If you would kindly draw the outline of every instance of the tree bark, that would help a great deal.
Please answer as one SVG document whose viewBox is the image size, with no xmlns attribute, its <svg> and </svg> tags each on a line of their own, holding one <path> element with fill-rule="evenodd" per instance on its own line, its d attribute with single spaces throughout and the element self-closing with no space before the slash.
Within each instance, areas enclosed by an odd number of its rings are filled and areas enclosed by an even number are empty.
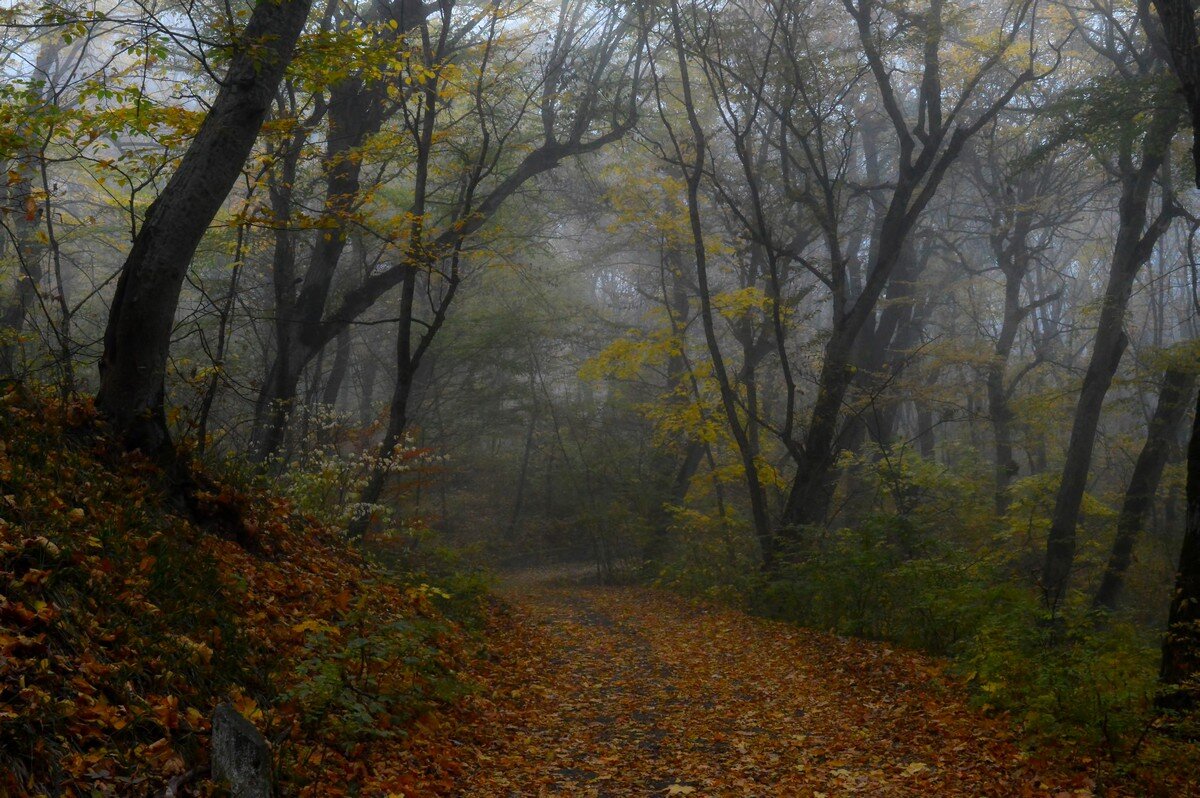
<svg viewBox="0 0 1200 798">
<path fill-rule="evenodd" d="M 1195 8 L 1192 0 L 1154 0 L 1153 5 L 1163 29 L 1163 40 L 1166 46 L 1172 70 L 1180 82 L 1189 110 L 1193 135 L 1192 150 L 1196 187 L 1200 189 L 1200 36 L 1197 29 Z M 1149 19 L 1143 16 L 1143 21 L 1148 23 Z"/>
<path fill-rule="evenodd" d="M 1134 169 L 1127 154 L 1122 156 L 1123 170 L 1122 189 L 1119 206 L 1119 225 L 1092 353 L 1077 403 L 1059 489 L 1056 498 L 1041 576 L 1044 604 L 1054 610 L 1064 596 L 1074 561 L 1077 525 L 1103 403 L 1128 341 L 1123 328 L 1126 309 L 1137 272 L 1149 258 L 1158 240 L 1170 223 L 1172 212 L 1166 201 L 1156 218 L 1147 225 L 1149 200 L 1155 177 L 1164 161 L 1169 143 L 1178 125 L 1179 113 L 1175 108 L 1159 108 L 1155 112 L 1142 144 L 1142 163 Z"/>
<path fill-rule="evenodd" d="M 1200 686 L 1196 682 L 1200 669 L 1200 397 L 1199 395 L 1187 455 L 1186 503 L 1187 509 L 1185 530 L 1162 650 L 1160 681 L 1166 689 L 1158 699 L 1159 706 L 1165 709 L 1180 710 L 1194 709 L 1200 699 Z"/>
<path fill-rule="evenodd" d="M 1146 517 L 1153 505 L 1154 498 L 1171 448 L 1171 441 L 1188 408 L 1196 382 L 1196 375 L 1190 371 L 1168 368 L 1163 376 L 1156 407 L 1148 427 L 1145 442 L 1140 452 L 1126 490 L 1117 523 L 1116 535 L 1104 575 L 1093 601 L 1094 609 L 1116 610 L 1125 574 L 1131 562 L 1133 549 L 1143 529 Z"/>
<path fill-rule="evenodd" d="M 749 493 L 752 523 L 764 569 L 774 568 L 776 549 L 766 504 L 766 499 L 758 474 L 758 465 L 752 443 L 740 419 L 738 402 L 716 334 L 707 268 L 707 254 L 700 211 L 699 191 L 706 157 L 706 136 L 699 120 L 692 94 L 678 4 L 672 0 L 669 10 L 683 102 L 691 130 L 692 160 L 688 163 L 681 150 L 678 154 L 685 181 L 688 215 L 700 302 L 700 315 L 705 338 L 723 405 L 743 468 Z"/>
<path fill-rule="evenodd" d="M 30 312 L 39 296 L 39 288 L 43 278 L 43 258 L 48 246 L 38 239 L 47 205 L 38 201 L 33 186 L 34 175 L 43 175 L 46 138 L 36 142 L 37 130 L 28 129 L 22 132 L 28 138 L 6 171 L 15 177 L 5 184 L 7 218 L 12 220 L 10 244 L 17 264 L 16 284 L 13 294 L 0 313 L 0 376 L 16 377 L 21 367 L 20 338 Z M 39 99 L 43 107 L 53 102 L 55 65 L 63 47 L 62 39 L 49 34 L 40 42 L 34 66 L 34 79 L 44 80 Z"/>
<path fill-rule="evenodd" d="M 346 329 L 337 335 L 334 360 L 324 387 L 320 403 L 331 410 L 336 408 L 342 386 L 349 371 L 351 350 L 350 331 Z"/>
<path fill-rule="evenodd" d="M 376 414 L 373 409 L 374 392 L 376 379 L 378 371 L 378 364 L 375 358 L 368 352 L 360 369 L 359 408 L 358 413 L 360 426 L 364 428 L 370 427 L 376 420 Z"/>
<path fill-rule="evenodd" d="M 151 205 L 121 271 L 109 315 L 100 367 L 101 384 L 96 406 L 129 448 L 173 459 L 173 449 L 164 409 L 165 375 L 169 344 L 182 283 L 198 244 L 232 188 L 254 144 L 285 69 L 290 62 L 308 14 L 310 0 L 259 0 L 238 42 L 227 73 L 208 114 L 162 194 Z"/>
</svg>

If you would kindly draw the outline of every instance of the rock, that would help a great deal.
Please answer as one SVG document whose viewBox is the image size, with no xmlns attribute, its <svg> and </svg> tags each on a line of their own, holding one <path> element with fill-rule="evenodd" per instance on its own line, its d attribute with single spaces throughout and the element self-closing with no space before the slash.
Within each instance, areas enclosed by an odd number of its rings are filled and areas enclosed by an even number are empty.
<svg viewBox="0 0 1200 798">
<path fill-rule="evenodd" d="M 266 740 L 253 724 L 241 715 L 228 704 L 222 704 L 217 707 L 212 717 L 211 756 L 211 767 L 214 778 L 228 782 L 233 797 L 237 798 L 271 798 L 271 757 L 270 748 Z"/>
</svg>

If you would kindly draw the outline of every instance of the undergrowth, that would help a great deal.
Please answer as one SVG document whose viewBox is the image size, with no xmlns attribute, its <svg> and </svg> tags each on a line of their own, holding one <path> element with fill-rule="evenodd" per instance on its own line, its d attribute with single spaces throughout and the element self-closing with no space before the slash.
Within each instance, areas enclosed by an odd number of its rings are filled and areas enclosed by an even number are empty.
<svg viewBox="0 0 1200 798">
<path fill-rule="evenodd" d="M 1040 496 L 1041 484 L 1016 485 L 1011 529 L 998 528 L 989 519 L 991 496 L 968 480 L 940 477 L 932 465 L 915 459 L 900 472 L 884 463 L 862 468 L 858 487 L 888 498 L 895 509 L 863 514 L 840 529 L 804 529 L 799 548 L 782 553 L 783 564 L 765 573 L 749 557 L 731 558 L 720 537 L 701 525 L 680 525 L 675 557 L 660 570 L 659 583 L 682 592 L 734 603 L 751 613 L 842 635 L 885 641 L 948 658 L 981 711 L 1007 715 L 1020 726 L 1028 746 L 1064 748 L 1094 764 L 1097 786 L 1114 781 L 1138 794 L 1174 796 L 1193 783 L 1200 750 L 1181 736 L 1160 734 L 1163 727 L 1182 728 L 1186 719 L 1165 717 L 1154 708 L 1161 629 L 1137 622 L 1133 615 L 1093 613 L 1082 590 L 1053 615 L 1045 609 L 1027 571 L 1030 538 L 1023 536 L 1048 510 Z"/>
<path fill-rule="evenodd" d="M 420 732 L 440 722 L 436 710 L 469 689 L 460 672 L 472 646 L 460 622 L 478 611 L 478 584 L 462 580 L 460 595 L 377 567 L 347 545 L 338 531 L 294 510 L 285 499 L 207 476 L 198 503 L 210 520 L 200 523 L 175 500 L 158 468 L 110 442 L 87 401 L 65 402 L 12 387 L 0 395 L 0 795 L 153 795 L 174 779 L 203 794 L 218 788 L 204 781 L 210 712 L 225 700 L 261 728 L 273 746 L 280 793 L 327 796 L 448 790 L 454 767 Z M 236 537 L 219 520 L 232 514 L 240 519 Z"/>
</svg>

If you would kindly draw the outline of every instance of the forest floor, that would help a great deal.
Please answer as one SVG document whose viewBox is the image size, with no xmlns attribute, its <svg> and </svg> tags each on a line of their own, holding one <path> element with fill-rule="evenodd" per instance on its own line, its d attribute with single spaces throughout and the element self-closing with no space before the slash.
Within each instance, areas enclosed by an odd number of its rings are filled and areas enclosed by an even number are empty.
<svg viewBox="0 0 1200 798">
<path fill-rule="evenodd" d="M 1097 794 L 1086 758 L 1064 767 L 1022 753 L 1011 725 L 967 708 L 962 691 L 935 660 L 882 645 L 808 631 L 642 587 L 602 587 L 527 579 L 509 580 L 500 591 L 506 603 L 494 611 L 486 693 L 475 698 L 478 714 L 459 794 L 465 796 L 789 796 L 816 798 L 849 795 L 910 796 L 1069 796 Z"/>
</svg>

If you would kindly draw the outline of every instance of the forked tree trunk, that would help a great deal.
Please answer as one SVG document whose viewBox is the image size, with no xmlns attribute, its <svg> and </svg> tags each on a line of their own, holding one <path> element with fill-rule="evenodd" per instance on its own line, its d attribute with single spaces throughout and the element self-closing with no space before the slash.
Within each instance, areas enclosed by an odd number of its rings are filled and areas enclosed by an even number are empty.
<svg viewBox="0 0 1200 798">
<path fill-rule="evenodd" d="M 252 434 L 252 458 L 261 463 L 272 457 L 283 443 L 306 365 L 321 352 L 330 336 L 319 333 L 334 282 L 352 227 L 353 218 L 363 199 L 363 146 L 379 131 L 398 107 L 388 100 L 388 83 L 352 74 L 328 88 L 326 147 L 323 157 L 324 205 L 307 268 L 298 275 L 294 259 L 294 231 L 285 229 L 281 233 L 289 238 L 290 263 L 276 259 L 273 270 L 276 293 L 275 353 L 256 403 L 255 425 Z M 388 0 L 370 4 L 362 23 L 392 22 L 377 27 L 384 41 L 396 41 L 424 23 L 428 10 L 417 0 Z M 282 168 L 280 197 L 273 212 L 279 221 L 292 215 L 296 166 L 305 138 L 299 137 Z"/>
<path fill-rule="evenodd" d="M 259 0 L 239 40 L 223 83 L 198 132 L 161 195 L 151 205 L 121 271 L 105 333 L 97 407 L 128 447 L 170 458 L 173 454 L 164 408 L 164 382 L 170 339 L 182 283 L 196 248 L 232 188 L 254 144 L 306 20 L 310 5 L 309 0 Z"/>
</svg>

